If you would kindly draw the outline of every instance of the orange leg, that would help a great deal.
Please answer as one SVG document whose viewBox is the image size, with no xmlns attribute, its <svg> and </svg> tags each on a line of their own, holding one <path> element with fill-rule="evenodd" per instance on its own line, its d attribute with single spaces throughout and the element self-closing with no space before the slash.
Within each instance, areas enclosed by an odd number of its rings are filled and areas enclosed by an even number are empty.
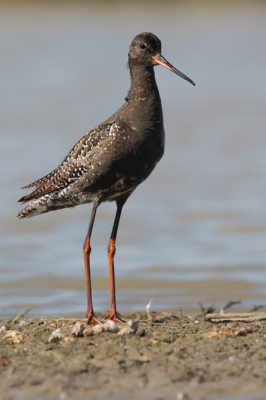
<svg viewBox="0 0 266 400">
<path fill-rule="evenodd" d="M 115 286 L 114 263 L 114 257 L 116 249 L 115 246 L 118 227 L 121 214 L 123 205 L 125 201 L 121 202 L 117 204 L 117 210 L 115 219 L 112 232 L 109 243 L 108 248 L 108 261 L 109 265 L 110 285 L 110 310 L 106 316 L 105 319 L 109 318 L 114 321 L 118 323 L 123 323 L 124 321 L 117 317 L 116 303 L 115 294 Z"/>
<path fill-rule="evenodd" d="M 91 287 L 90 266 L 90 254 L 91 252 L 90 239 L 93 226 L 98 205 L 99 205 L 99 203 L 96 199 L 93 204 L 92 212 L 90 222 L 89 228 L 87 233 L 83 247 L 83 253 L 85 265 L 86 280 L 87 294 L 87 309 L 86 318 L 88 318 L 87 324 L 101 324 L 101 321 L 97 319 L 94 315 L 92 303 Z"/>
</svg>

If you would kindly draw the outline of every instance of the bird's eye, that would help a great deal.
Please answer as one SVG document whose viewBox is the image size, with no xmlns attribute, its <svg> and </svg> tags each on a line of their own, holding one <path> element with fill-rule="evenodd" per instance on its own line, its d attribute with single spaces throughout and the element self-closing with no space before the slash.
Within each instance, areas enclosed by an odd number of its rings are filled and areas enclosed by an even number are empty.
<svg viewBox="0 0 266 400">
<path fill-rule="evenodd" d="M 140 46 L 141 49 L 145 49 L 146 47 L 147 46 L 143 43 L 141 43 Z"/>
</svg>

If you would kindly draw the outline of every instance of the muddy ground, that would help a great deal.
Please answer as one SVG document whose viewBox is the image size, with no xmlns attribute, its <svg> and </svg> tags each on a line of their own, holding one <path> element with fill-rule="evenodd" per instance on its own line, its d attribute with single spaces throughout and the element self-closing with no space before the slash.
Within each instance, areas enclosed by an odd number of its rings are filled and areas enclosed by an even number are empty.
<svg viewBox="0 0 266 400">
<path fill-rule="evenodd" d="M 208 399 L 241 399 L 264 400 L 266 396 L 266 321 L 253 322 L 215 323 L 206 321 L 204 317 L 175 316 L 165 313 L 154 313 L 148 315 L 141 313 L 122 316 L 126 320 L 132 319 L 138 321 L 137 332 L 124 335 L 112 332 L 103 332 L 96 334 L 87 331 L 87 336 L 80 330 L 77 336 L 73 336 L 72 330 L 78 319 L 22 319 L 15 322 L 9 321 L 0 321 L 0 400 L 49 399 L 149 399 L 203 400 Z M 86 320 L 78 320 L 84 324 Z"/>
</svg>

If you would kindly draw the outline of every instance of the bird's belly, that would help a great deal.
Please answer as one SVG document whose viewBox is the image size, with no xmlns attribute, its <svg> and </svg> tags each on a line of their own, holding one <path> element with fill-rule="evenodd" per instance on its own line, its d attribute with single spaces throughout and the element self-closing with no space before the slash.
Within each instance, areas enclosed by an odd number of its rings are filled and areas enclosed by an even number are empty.
<svg viewBox="0 0 266 400">
<path fill-rule="evenodd" d="M 149 141 L 142 143 L 142 145 L 132 149 L 132 151 L 124 157 L 125 158 L 119 161 L 122 163 L 117 166 L 116 173 L 117 180 L 111 189 L 112 195 L 111 193 L 110 199 L 120 195 L 128 191 L 134 190 L 137 186 L 143 182 L 151 173 L 157 164 L 163 156 L 164 148 L 162 144 L 157 141 Z"/>
<path fill-rule="evenodd" d="M 106 149 L 106 155 L 103 159 L 101 151 L 91 161 L 93 168 L 89 168 L 87 172 L 81 178 L 71 185 L 74 192 L 85 194 L 85 197 L 93 198 L 97 197 L 102 201 L 112 200 L 122 194 L 133 190 L 148 177 L 162 156 L 164 149 L 162 136 L 153 131 L 147 134 L 143 134 L 138 137 L 128 134 L 127 139 L 117 140 L 112 146 Z"/>
</svg>

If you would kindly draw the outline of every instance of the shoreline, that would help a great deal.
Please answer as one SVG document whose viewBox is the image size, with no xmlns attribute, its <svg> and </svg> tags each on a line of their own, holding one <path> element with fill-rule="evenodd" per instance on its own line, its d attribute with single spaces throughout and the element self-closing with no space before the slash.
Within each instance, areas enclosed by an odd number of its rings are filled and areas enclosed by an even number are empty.
<svg viewBox="0 0 266 400">
<path fill-rule="evenodd" d="M 139 312 L 121 316 L 126 320 L 133 320 L 137 323 L 135 332 L 122 335 L 114 332 L 104 332 L 73 335 L 72 331 L 78 321 L 86 327 L 86 320 L 77 318 L 60 318 L 22 319 L 0 322 L 0 399 L 42 399 L 142 399 L 221 399 L 225 398 L 240 399 L 265 399 L 266 389 L 266 321 L 240 322 L 213 322 L 206 320 L 204 316 L 197 317 L 181 315 L 177 317 L 165 312 L 152 312 L 148 314 Z M 56 330 L 59 336 L 58 340 L 50 340 Z M 103 315 L 96 315 L 101 319 Z"/>
</svg>

